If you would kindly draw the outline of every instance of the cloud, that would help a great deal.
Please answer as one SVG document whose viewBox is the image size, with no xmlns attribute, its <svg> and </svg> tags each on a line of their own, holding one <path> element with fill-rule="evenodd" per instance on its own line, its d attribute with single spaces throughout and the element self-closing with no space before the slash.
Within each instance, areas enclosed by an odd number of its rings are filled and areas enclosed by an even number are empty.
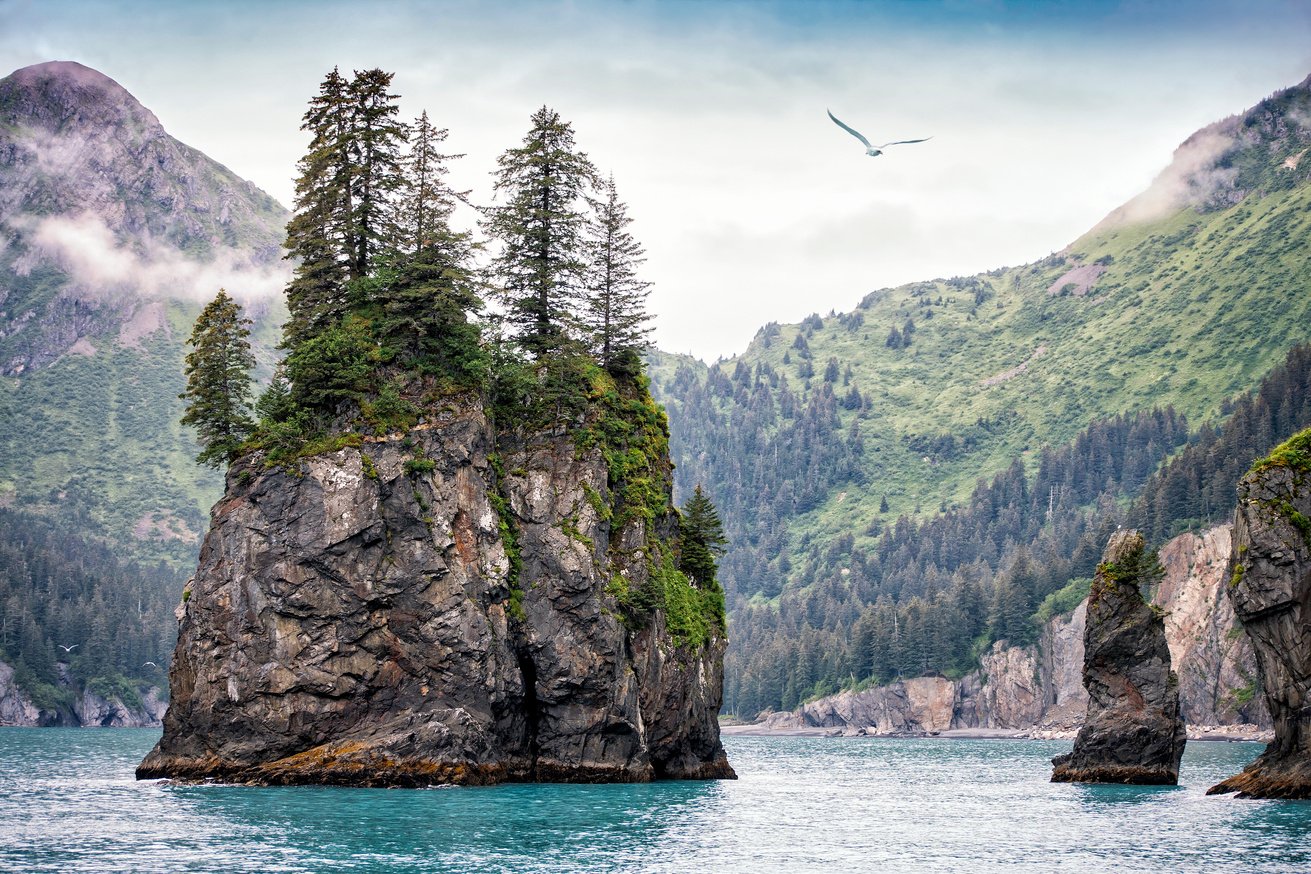
<svg viewBox="0 0 1311 874">
<path fill-rule="evenodd" d="M 1233 188 L 1237 168 L 1218 166 L 1218 161 L 1236 145 L 1231 123 L 1223 122 L 1201 130 L 1190 137 L 1176 149 L 1172 161 L 1147 190 L 1110 214 L 1098 227 L 1103 227 L 1152 221 L 1169 215 L 1187 206 L 1203 206 L 1223 198 L 1223 193 Z"/>
<path fill-rule="evenodd" d="M 120 241 L 102 218 L 90 212 L 70 217 L 27 217 L 10 223 L 22 229 L 29 249 L 15 266 L 19 271 L 30 270 L 37 258 L 47 258 L 58 264 L 74 282 L 74 293 L 85 298 L 102 299 L 129 296 L 163 300 L 208 301 L 223 287 L 237 300 L 247 303 L 268 300 L 280 294 L 290 275 L 290 267 L 283 262 L 259 265 L 243 254 L 228 249 L 209 261 L 197 261 L 169 244 L 151 240 L 132 247 Z"/>
</svg>

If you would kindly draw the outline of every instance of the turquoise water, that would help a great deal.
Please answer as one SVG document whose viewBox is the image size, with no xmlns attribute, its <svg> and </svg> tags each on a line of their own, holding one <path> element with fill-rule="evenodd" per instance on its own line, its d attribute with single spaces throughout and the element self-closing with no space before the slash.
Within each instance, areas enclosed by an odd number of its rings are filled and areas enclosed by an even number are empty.
<svg viewBox="0 0 1311 874">
<path fill-rule="evenodd" d="M 1069 742 L 780 738 L 727 738 L 726 748 L 742 779 L 734 782 L 666 783 L 643 786 L 515 786 L 413 790 L 177 786 L 133 781 L 132 770 L 159 735 L 147 730 L 0 729 L 0 871 L 120 872 L 623 871 L 794 872 L 828 870 L 908 872 L 1064 871 L 1081 872 L 1311 872 L 1311 803 L 1243 801 L 1204 797 L 1206 787 L 1237 770 L 1261 750 L 1254 744 L 1193 743 L 1187 746 L 1179 788 L 1088 787 L 1049 784 L 1050 756 L 1069 750 Z"/>
</svg>

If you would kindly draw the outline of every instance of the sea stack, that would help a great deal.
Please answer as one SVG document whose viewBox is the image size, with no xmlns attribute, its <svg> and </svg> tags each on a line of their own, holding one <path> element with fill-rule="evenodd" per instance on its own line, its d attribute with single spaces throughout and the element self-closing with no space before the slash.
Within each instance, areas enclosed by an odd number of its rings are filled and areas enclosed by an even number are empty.
<svg viewBox="0 0 1311 874">
<path fill-rule="evenodd" d="M 718 732 L 724 646 L 722 593 L 708 581 L 697 585 L 676 570 L 677 516 L 671 506 L 665 416 L 637 384 L 627 409 L 645 410 L 645 417 L 597 419 L 597 409 L 570 429 L 499 436 L 477 396 L 447 397 L 412 428 L 379 436 L 344 435 L 327 451 L 272 465 L 260 450 L 239 458 L 228 472 L 226 493 L 213 509 L 197 572 L 185 593 L 163 737 L 137 770 L 138 776 L 274 784 L 318 783 L 381 786 L 543 781 L 596 782 L 733 777 Z"/>
<path fill-rule="evenodd" d="M 1261 683 L 1274 726 L 1275 736 L 1262 755 L 1239 774 L 1209 789 L 1209 794 L 1237 792 L 1239 797 L 1311 799 L 1311 520 L 1311 428 L 1295 436 L 1255 465 L 1239 484 L 1228 594 L 1253 646 Z"/>
<path fill-rule="evenodd" d="M 1159 564 L 1145 552 L 1144 538 L 1136 531 L 1119 531 L 1112 535 L 1093 580 L 1087 610 L 1083 680 L 1089 699 L 1086 719 L 1075 740 L 1072 753 L 1054 758 L 1052 782 L 1089 782 L 1143 784 L 1176 784 L 1187 733 L 1179 708 L 1178 680 L 1172 670 L 1162 617 L 1144 600 L 1141 589 L 1151 583 Z"/>
</svg>

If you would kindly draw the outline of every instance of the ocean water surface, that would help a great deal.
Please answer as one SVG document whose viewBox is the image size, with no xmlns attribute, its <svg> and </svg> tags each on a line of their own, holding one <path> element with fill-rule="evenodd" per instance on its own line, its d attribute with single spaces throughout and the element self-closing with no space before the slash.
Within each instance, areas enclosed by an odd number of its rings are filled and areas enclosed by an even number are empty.
<svg viewBox="0 0 1311 874">
<path fill-rule="evenodd" d="M 1204 796 L 1206 787 L 1238 770 L 1261 750 L 1257 744 L 1193 743 L 1186 748 L 1179 788 L 1086 786 L 1049 784 L 1050 757 L 1069 750 L 1069 742 L 1020 740 L 909 740 L 729 737 L 725 743 L 739 781 L 595 786 L 535 785 L 419 790 L 181 786 L 133 780 L 133 769 L 159 736 L 155 730 L 0 729 L 0 870 L 20 872 L 575 872 L 796 872 L 830 870 L 909 872 L 1063 871 L 1078 872 L 1311 872 L 1311 803 L 1249 801 Z"/>
</svg>

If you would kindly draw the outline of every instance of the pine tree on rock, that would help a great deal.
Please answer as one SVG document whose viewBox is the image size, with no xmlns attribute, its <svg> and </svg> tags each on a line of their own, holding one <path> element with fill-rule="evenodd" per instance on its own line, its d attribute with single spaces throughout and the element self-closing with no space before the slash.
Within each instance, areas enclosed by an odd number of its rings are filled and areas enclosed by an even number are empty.
<svg viewBox="0 0 1311 874">
<path fill-rule="evenodd" d="M 607 369 L 636 373 L 641 369 L 640 351 L 647 345 L 647 337 L 651 330 L 645 305 L 651 283 L 638 279 L 638 269 L 645 261 L 644 250 L 627 229 L 633 220 L 627 215 L 627 206 L 618 198 L 613 175 L 598 185 L 598 197 L 593 200 L 594 212 L 586 245 L 587 262 L 586 299 L 582 314 L 582 321 L 593 351 Z"/>
<path fill-rule="evenodd" d="M 335 67 L 321 84 L 319 93 L 311 100 L 300 129 L 312 135 L 308 151 L 299 161 L 292 218 L 287 225 L 286 258 L 296 262 L 294 276 L 287 288 L 289 318 L 284 327 L 284 346 L 289 348 L 337 320 L 345 311 L 345 292 L 350 256 L 347 226 L 352 212 L 351 187 L 351 166 L 348 147 L 351 131 L 351 111 L 348 95 L 349 85 Z"/>
<path fill-rule="evenodd" d="M 708 588 L 716 587 L 717 559 L 724 553 L 727 543 L 721 520 L 713 504 L 703 491 L 701 486 L 697 485 L 692 496 L 682 510 L 679 524 L 680 536 L 680 557 L 679 568 L 697 587 Z"/>
<path fill-rule="evenodd" d="M 399 352 L 406 363 L 415 363 L 427 373 L 443 373 L 461 380 L 475 378 L 479 373 L 479 331 L 467 317 L 482 306 L 471 264 L 473 245 L 470 234 L 453 230 L 449 223 L 457 202 L 466 198 L 468 192 L 456 192 L 445 183 L 446 161 L 459 155 L 444 155 L 438 150 L 448 131 L 433 127 L 425 111 L 414 126 L 410 152 L 405 161 L 402 185 L 395 215 L 396 249 L 391 280 L 379 323 L 381 339 Z"/>
<path fill-rule="evenodd" d="M 181 423 L 196 428 L 201 447 L 196 461 L 218 468 L 232 458 L 253 427 L 249 414 L 251 385 L 250 369 L 256 364 L 249 341 L 251 320 L 243 317 L 239 305 L 221 289 L 217 296 L 199 315 L 188 343 L 193 348 L 186 357 L 187 388 L 179 397 L 188 402 Z"/>
<path fill-rule="evenodd" d="M 408 127 L 398 119 L 398 95 L 388 93 L 394 75 L 377 68 L 356 73 L 347 91 L 351 109 L 348 154 L 351 167 L 350 180 L 350 208 L 348 230 L 350 245 L 350 279 L 357 280 L 370 274 L 380 254 L 395 244 L 397 235 L 391 220 L 392 213 L 391 200 L 403 184 L 403 150 L 408 138 Z"/>
<path fill-rule="evenodd" d="M 543 106 L 532 115 L 530 129 L 521 146 L 509 149 L 498 158 L 499 169 L 494 173 L 494 192 L 505 199 L 501 205 L 490 208 L 484 226 L 488 235 L 500 243 L 501 249 L 493 264 L 502 286 L 508 321 L 518 342 L 535 357 L 557 350 L 568 338 L 575 316 L 584 270 L 584 243 L 587 221 L 585 197 L 597 174 L 587 155 L 576 149 L 572 127 L 550 108 Z"/>
<path fill-rule="evenodd" d="M 448 136 L 448 130 L 434 127 L 425 110 L 412 127 L 409 153 L 404 162 L 398 204 L 394 221 L 397 233 L 397 247 L 402 253 L 411 254 L 427 248 L 444 248 L 451 233 L 450 220 L 458 202 L 467 200 L 468 192 L 455 192 L 444 179 L 449 173 L 447 161 L 465 156 L 458 154 L 444 154 L 439 149 Z"/>
</svg>

